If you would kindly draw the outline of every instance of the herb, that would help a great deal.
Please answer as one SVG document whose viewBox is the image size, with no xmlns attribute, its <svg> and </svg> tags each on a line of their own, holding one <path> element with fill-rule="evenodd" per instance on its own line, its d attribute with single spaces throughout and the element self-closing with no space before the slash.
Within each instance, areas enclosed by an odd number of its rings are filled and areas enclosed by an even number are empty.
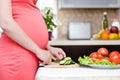
<svg viewBox="0 0 120 80">
<path fill-rule="evenodd" d="M 56 27 L 56 25 L 54 21 L 53 21 L 55 18 L 55 14 L 53 12 L 52 8 L 48 7 L 45 7 L 42 11 L 43 17 L 47 26 L 47 29 L 51 31 Z"/>
</svg>

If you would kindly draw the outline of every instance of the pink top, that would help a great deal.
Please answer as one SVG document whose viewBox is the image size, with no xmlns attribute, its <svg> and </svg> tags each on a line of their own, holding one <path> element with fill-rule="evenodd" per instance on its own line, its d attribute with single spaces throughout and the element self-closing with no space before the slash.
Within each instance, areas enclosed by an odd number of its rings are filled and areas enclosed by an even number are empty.
<svg viewBox="0 0 120 80">
<path fill-rule="evenodd" d="M 35 4 L 36 4 L 36 0 L 12 0 L 13 10 L 13 16 L 14 18 L 27 34 L 42 48 L 45 48 L 48 41 L 48 34 L 46 25 L 43 20 L 41 13 L 40 15 L 40 10 L 37 8 Z M 21 6 L 18 6 L 19 5 Z"/>
<path fill-rule="evenodd" d="M 36 0 L 12 0 L 12 11 L 14 20 L 15 20 L 19 25 L 26 33 L 31 39 L 37 43 L 40 48 L 46 48 L 46 46 L 48 42 L 48 34 L 46 25 L 43 19 L 41 13 L 40 15 L 40 10 L 37 8 L 35 4 L 36 4 Z M 10 47 L 12 42 L 14 45 L 14 42 L 9 40 L 9 38 L 3 33 L 2 39 L 0 39 L 0 44 L 4 44 L 3 46 L 6 44 L 4 43 L 8 43 L 6 45 L 8 46 L 10 42 Z M 6 39 L 6 37 L 7 38 L 7 42 Z"/>
<path fill-rule="evenodd" d="M 27 50 L 22 47 L 12 40 L 3 32 L 2 37 L 1 39 L 0 37 L 0 80 L 35 80 L 36 70 L 37 72 L 38 66 L 38 59 L 34 54 Z M 45 49 L 48 42 L 48 34 L 46 25 L 41 14 L 40 15 L 40 10 L 35 6 L 36 2 L 36 0 L 12 0 L 12 13 L 14 20 L 18 23 L 19 27 L 21 27 L 28 36 L 37 44 L 40 48 Z"/>
</svg>

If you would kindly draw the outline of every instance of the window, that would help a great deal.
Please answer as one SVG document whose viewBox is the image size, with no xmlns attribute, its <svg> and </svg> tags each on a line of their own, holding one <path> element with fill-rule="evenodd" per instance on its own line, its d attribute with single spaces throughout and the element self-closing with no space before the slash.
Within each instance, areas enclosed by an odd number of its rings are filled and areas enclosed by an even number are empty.
<svg viewBox="0 0 120 80">
<path fill-rule="evenodd" d="M 44 9 L 46 7 L 51 7 L 53 9 L 53 13 L 57 16 L 57 0 L 38 0 L 37 5 L 40 10 Z M 58 31 L 57 33 L 57 28 L 54 28 L 52 32 L 52 37 L 55 39 L 57 39 Z M 57 19 L 55 19 L 54 22 L 57 23 Z"/>
<path fill-rule="evenodd" d="M 56 0 L 38 0 L 37 5 L 39 9 L 43 9 L 45 7 L 49 7 L 53 8 L 54 13 L 57 14 L 57 4 Z"/>
</svg>

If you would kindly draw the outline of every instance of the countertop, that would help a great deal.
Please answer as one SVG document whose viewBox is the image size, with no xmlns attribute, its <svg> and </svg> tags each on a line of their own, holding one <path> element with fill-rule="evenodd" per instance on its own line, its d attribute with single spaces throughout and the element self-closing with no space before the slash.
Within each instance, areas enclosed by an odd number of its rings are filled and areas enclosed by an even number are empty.
<svg viewBox="0 0 120 80">
<path fill-rule="evenodd" d="M 66 46 L 69 45 L 120 45 L 120 40 L 52 40 L 48 42 L 50 43 L 48 44 L 56 46 L 57 45 L 63 46 L 66 45 Z"/>
<path fill-rule="evenodd" d="M 36 76 L 36 80 L 120 80 L 120 69 L 99 69 L 84 67 L 79 66 L 79 67 L 77 66 L 75 67 L 40 67 L 37 72 Z"/>
</svg>

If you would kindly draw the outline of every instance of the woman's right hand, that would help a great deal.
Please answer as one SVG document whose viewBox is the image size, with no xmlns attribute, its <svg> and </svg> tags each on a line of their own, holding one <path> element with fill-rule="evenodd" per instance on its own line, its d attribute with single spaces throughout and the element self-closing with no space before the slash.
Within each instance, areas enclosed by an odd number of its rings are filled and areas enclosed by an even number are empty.
<svg viewBox="0 0 120 80">
<path fill-rule="evenodd" d="M 40 63 L 45 64 L 45 65 L 50 63 L 52 60 L 52 56 L 49 51 L 45 50 L 41 50 L 36 56 L 40 59 Z"/>
</svg>

